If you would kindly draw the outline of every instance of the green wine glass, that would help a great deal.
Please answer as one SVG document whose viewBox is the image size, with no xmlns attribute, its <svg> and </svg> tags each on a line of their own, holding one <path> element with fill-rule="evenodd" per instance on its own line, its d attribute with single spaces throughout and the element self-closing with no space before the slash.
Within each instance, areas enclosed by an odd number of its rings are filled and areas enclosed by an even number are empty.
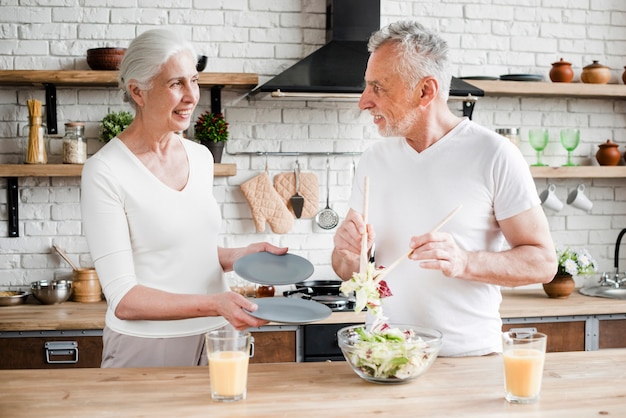
<svg viewBox="0 0 626 418">
<path fill-rule="evenodd" d="M 547 129 L 543 128 L 539 128 L 537 129 L 531 129 L 529 132 L 529 142 L 532 148 L 536 151 L 537 157 L 537 161 L 534 165 L 533 163 L 532 166 L 547 166 L 542 161 L 542 153 L 546 147 L 548 143 L 549 139 L 549 134 Z"/>
<path fill-rule="evenodd" d="M 562 146 L 566 149 L 567 153 L 567 163 L 562 166 L 578 166 L 573 161 L 573 152 L 579 144 L 580 140 L 580 131 L 577 129 L 567 128 L 569 129 L 562 129 L 560 132 L 560 139 Z"/>
</svg>

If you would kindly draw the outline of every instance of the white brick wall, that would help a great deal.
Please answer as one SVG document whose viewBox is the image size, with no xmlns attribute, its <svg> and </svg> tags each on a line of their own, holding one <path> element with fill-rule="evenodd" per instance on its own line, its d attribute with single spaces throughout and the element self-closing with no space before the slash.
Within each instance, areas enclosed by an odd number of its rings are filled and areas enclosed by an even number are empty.
<svg viewBox="0 0 626 418">
<path fill-rule="evenodd" d="M 0 69 L 87 69 L 85 50 L 103 46 L 125 46 L 140 32 L 158 26 L 169 26 L 184 33 L 209 60 L 206 71 L 259 73 L 261 84 L 325 42 L 325 0 L 238 0 L 220 1 L 87 0 L 81 1 L 22 1 L 3 1 L 0 16 Z M 434 1 L 382 0 L 382 24 L 411 16 L 440 31 L 450 44 L 455 75 L 497 75 L 509 73 L 540 73 L 547 77 L 551 63 L 562 57 L 573 64 L 577 82 L 582 68 L 595 59 L 612 68 L 612 83 L 619 81 L 626 61 L 626 3 L 620 1 L 594 2 L 579 0 L 567 2 L 567 10 L 558 2 L 537 3 L 524 0 L 473 2 L 454 0 L 442 3 Z M 232 130 L 228 151 L 287 151 L 338 152 L 361 151 L 379 137 L 368 116 L 359 112 L 354 102 L 246 101 L 242 93 L 225 91 L 221 100 Z M 0 284 L 22 285 L 69 272 L 65 263 L 49 251 L 54 242 L 85 266 L 91 264 L 80 221 L 80 182 L 78 178 L 20 178 L 20 238 L 7 238 L 6 181 L 0 178 Z M 575 152 L 578 163 L 591 164 L 598 144 L 610 138 L 626 146 L 626 100 L 484 98 L 477 103 L 473 119 L 490 128 L 514 126 L 523 128 L 521 149 L 530 163 L 534 161 L 534 152 L 525 141 L 528 128 L 543 125 L 550 129 L 552 141 L 546 151 L 545 161 L 560 166 L 566 155 L 556 140 L 560 127 L 580 126 L 583 142 Z M 266 157 L 226 154 L 223 161 L 237 163 L 238 175 L 215 180 L 215 193 L 223 208 L 223 244 L 229 246 L 245 245 L 252 241 L 268 240 L 309 258 L 316 266 L 315 278 L 333 278 L 329 262 L 333 231 L 322 231 L 310 220 L 297 220 L 290 234 L 256 233 L 250 212 L 238 185 L 268 167 L 271 175 L 292 170 L 295 157 Z M 589 215 L 566 205 L 560 213 L 548 213 L 555 241 L 589 248 L 600 262 L 601 270 L 612 271 L 615 238 L 626 225 L 626 185 L 623 179 L 537 179 L 539 191 L 550 181 L 557 185 L 557 195 L 563 200 L 578 183 L 584 183 L 595 207 Z M 97 141 L 99 120 L 110 110 L 126 109 L 114 88 L 58 88 L 58 117 L 61 134 L 65 120 L 85 120 L 90 155 L 102 145 Z M 45 99 L 41 88 L 0 86 L 0 163 L 21 163 L 27 127 L 27 98 Z M 352 164 L 358 157 L 332 156 L 330 181 L 331 205 L 341 214 L 346 212 Z M 325 205 L 325 157 L 299 157 L 303 171 L 316 173 L 320 181 L 320 209 Z M 50 162 L 60 162 L 58 139 L 51 144 Z M 205 89 L 198 112 L 210 107 L 209 94 Z M 451 105 L 460 113 L 460 104 Z"/>
</svg>

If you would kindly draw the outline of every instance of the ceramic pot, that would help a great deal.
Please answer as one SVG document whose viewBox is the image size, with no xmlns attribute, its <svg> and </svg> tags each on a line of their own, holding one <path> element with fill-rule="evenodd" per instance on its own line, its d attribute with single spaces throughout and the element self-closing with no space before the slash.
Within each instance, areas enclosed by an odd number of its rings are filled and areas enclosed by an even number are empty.
<svg viewBox="0 0 626 418">
<path fill-rule="evenodd" d="M 225 142 L 222 142 L 202 141 L 201 143 L 207 147 L 211 152 L 213 154 L 214 162 L 215 164 L 221 163 L 221 160 L 225 144 Z"/>
<path fill-rule="evenodd" d="M 601 166 L 613 166 L 618 165 L 622 157 L 621 153 L 618 149 L 618 144 L 615 143 L 607 139 L 606 143 L 598 145 L 599 149 L 596 154 L 596 159 Z"/>
<path fill-rule="evenodd" d="M 609 67 L 605 66 L 601 64 L 596 60 L 594 60 L 593 63 L 583 68 L 581 75 L 581 79 L 583 83 L 600 84 L 605 84 L 610 81 L 611 75 Z"/>
<path fill-rule="evenodd" d="M 564 61 L 562 57 L 559 62 L 552 63 L 552 68 L 549 73 L 550 81 L 557 82 L 564 82 L 566 83 L 571 82 L 574 76 L 574 71 L 573 71 L 571 63 Z"/>
<path fill-rule="evenodd" d="M 543 288 L 548 297 L 553 298 L 558 298 L 563 299 L 568 298 L 575 288 L 575 284 L 574 280 L 572 276 L 568 274 L 562 275 L 557 274 L 550 283 L 543 283 Z"/>
<path fill-rule="evenodd" d="M 102 290 L 95 268 L 80 268 L 72 272 L 73 301 L 86 303 L 99 302 L 102 298 Z"/>
</svg>

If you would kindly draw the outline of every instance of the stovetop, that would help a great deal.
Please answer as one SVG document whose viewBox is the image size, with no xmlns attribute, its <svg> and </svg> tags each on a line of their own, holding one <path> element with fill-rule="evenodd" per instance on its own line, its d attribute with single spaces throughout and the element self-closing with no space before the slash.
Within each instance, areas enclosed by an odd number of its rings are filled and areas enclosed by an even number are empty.
<svg viewBox="0 0 626 418">
<path fill-rule="evenodd" d="M 306 299 L 321 303 L 329 307 L 334 312 L 339 312 L 353 310 L 356 303 L 354 296 L 347 296 L 342 294 L 338 295 L 316 294 L 310 294 L 299 292 L 290 294 L 286 292 L 285 297 Z"/>
</svg>

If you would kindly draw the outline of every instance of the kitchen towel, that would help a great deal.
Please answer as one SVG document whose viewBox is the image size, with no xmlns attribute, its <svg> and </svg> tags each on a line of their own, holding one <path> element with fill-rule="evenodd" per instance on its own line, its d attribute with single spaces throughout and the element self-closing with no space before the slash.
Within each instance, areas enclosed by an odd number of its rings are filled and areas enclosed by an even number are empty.
<svg viewBox="0 0 626 418">
<path fill-rule="evenodd" d="M 306 173 L 300 172 L 300 187 L 299 194 L 304 197 L 304 203 L 301 218 L 314 218 L 318 211 L 319 195 L 318 177 L 313 173 Z M 290 202 L 290 197 L 295 194 L 295 173 L 290 172 L 277 174 L 274 178 L 274 187 L 284 203 L 295 218 Z"/>
<path fill-rule="evenodd" d="M 257 232 L 265 232 L 265 222 L 269 223 L 270 227 L 273 232 L 280 234 L 286 233 L 290 231 L 294 222 L 294 217 L 285 204 L 272 185 L 267 172 L 263 172 L 242 184 L 240 187 L 250 206 Z"/>
</svg>

